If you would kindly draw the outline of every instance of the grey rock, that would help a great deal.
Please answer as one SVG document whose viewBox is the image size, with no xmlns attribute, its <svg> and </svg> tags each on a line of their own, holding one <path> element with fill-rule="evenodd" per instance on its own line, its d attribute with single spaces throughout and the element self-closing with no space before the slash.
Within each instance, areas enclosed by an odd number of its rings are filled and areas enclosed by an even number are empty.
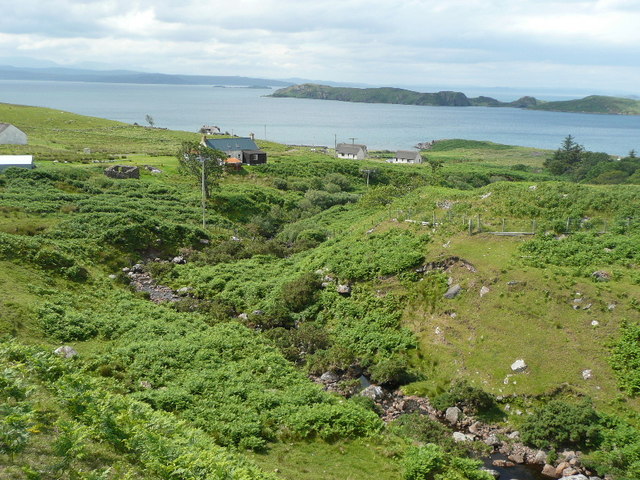
<svg viewBox="0 0 640 480">
<path fill-rule="evenodd" d="M 254 315 L 259 316 L 264 314 L 264 311 L 259 309 L 252 311 L 252 315 Z"/>
<path fill-rule="evenodd" d="M 514 440 L 519 440 L 520 436 L 520 432 L 518 431 L 513 431 L 507 435 L 508 438 Z"/>
<path fill-rule="evenodd" d="M 488 287 L 484 286 L 483 285 L 480 291 L 480 297 L 483 297 L 490 292 L 490 289 Z"/>
<path fill-rule="evenodd" d="M 592 375 L 592 370 L 588 369 L 582 371 L 582 377 L 584 380 L 588 380 L 592 378 L 593 374 Z"/>
<path fill-rule="evenodd" d="M 242 320 L 247 321 L 248 319 L 248 314 L 246 313 L 240 313 L 237 318 L 241 319 Z"/>
<path fill-rule="evenodd" d="M 501 442 L 498 437 L 494 434 L 490 434 L 484 441 L 484 443 L 490 446 L 496 447 L 500 445 L 502 443 Z"/>
<path fill-rule="evenodd" d="M 341 294 L 344 295 L 350 295 L 352 290 L 350 285 L 346 284 L 340 284 L 339 286 L 338 284 L 336 291 Z"/>
<path fill-rule="evenodd" d="M 547 454 L 546 452 L 542 450 L 538 450 L 531 460 L 531 463 L 543 465 L 541 464 L 546 464 L 547 460 Z"/>
<path fill-rule="evenodd" d="M 192 288 L 190 287 L 185 286 L 178 289 L 177 292 L 180 295 L 185 295 L 192 291 Z"/>
<path fill-rule="evenodd" d="M 375 401 L 381 401 L 384 397 L 384 393 L 383 389 L 379 386 L 375 385 L 370 385 L 370 386 L 361 391 L 360 395 L 371 399 Z"/>
<path fill-rule="evenodd" d="M 110 274 L 109 276 L 108 274 L 108 278 L 112 280 L 116 279 L 118 277 L 114 274 Z"/>
<path fill-rule="evenodd" d="M 453 432 L 452 436 L 454 441 L 457 442 L 466 442 L 473 441 L 474 436 L 465 434 L 462 432 Z"/>
<path fill-rule="evenodd" d="M 445 417 L 448 422 L 453 425 L 457 423 L 460 420 L 462 412 L 459 408 L 454 406 L 454 407 L 448 407 L 445 413 Z"/>
<path fill-rule="evenodd" d="M 563 480 L 589 480 L 589 478 L 582 474 L 580 474 L 572 473 L 568 475 L 564 475 L 564 472 L 561 478 Z M 571 471 L 575 472 L 575 469 Z"/>
<path fill-rule="evenodd" d="M 512 363 L 511 366 L 511 370 L 515 372 L 519 373 L 523 372 L 527 370 L 528 366 L 523 359 L 519 359 Z"/>
<path fill-rule="evenodd" d="M 462 290 L 461 286 L 458 284 L 454 284 L 456 285 L 451 286 L 444 295 L 444 298 L 451 299 L 455 298 Z"/>
<path fill-rule="evenodd" d="M 607 272 L 602 270 L 592 272 L 592 276 L 598 281 L 603 282 L 609 281 L 611 277 L 610 273 Z"/>
<path fill-rule="evenodd" d="M 177 264 L 185 264 L 186 262 L 186 261 L 183 256 L 177 256 L 172 258 L 172 263 Z"/>
<path fill-rule="evenodd" d="M 70 358 L 74 357 L 78 355 L 78 352 L 70 346 L 62 346 L 54 350 L 54 353 L 64 358 Z"/>
<path fill-rule="evenodd" d="M 481 470 L 488 473 L 493 476 L 495 480 L 499 479 L 500 475 L 500 474 L 498 471 L 491 469 L 483 467 L 479 470 Z"/>
<path fill-rule="evenodd" d="M 340 377 L 335 373 L 331 371 L 327 371 L 321 375 L 320 380 L 324 383 L 335 383 L 339 381 Z"/>
</svg>

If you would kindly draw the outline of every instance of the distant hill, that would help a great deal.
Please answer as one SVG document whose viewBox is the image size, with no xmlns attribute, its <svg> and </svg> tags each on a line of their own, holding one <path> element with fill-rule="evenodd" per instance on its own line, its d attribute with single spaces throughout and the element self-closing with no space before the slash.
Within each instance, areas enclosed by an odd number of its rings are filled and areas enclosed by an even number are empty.
<svg viewBox="0 0 640 480">
<path fill-rule="evenodd" d="M 472 106 L 507 107 L 566 112 L 620 114 L 640 114 L 640 101 L 624 98 L 601 96 L 590 96 L 583 99 L 565 101 L 545 102 L 530 96 L 525 96 L 511 102 L 503 102 L 491 97 L 483 96 L 473 98 L 467 97 L 463 92 L 447 91 L 442 91 L 434 93 L 423 93 L 404 89 L 387 87 L 377 88 L 362 88 L 332 87 L 324 85 L 310 84 L 302 84 L 282 88 L 274 92 L 271 96 L 344 101 L 366 103 L 380 103 L 433 106 Z"/>
<path fill-rule="evenodd" d="M 187 85 L 216 85 L 264 87 L 274 86 L 278 87 L 291 85 L 290 82 L 276 80 L 236 76 L 181 75 L 177 75 L 120 70 L 113 70 L 105 71 L 55 67 L 37 68 L 5 66 L 0 66 L 0 80 L 72 81 L 87 82 L 113 83 L 152 84 Z"/>
</svg>

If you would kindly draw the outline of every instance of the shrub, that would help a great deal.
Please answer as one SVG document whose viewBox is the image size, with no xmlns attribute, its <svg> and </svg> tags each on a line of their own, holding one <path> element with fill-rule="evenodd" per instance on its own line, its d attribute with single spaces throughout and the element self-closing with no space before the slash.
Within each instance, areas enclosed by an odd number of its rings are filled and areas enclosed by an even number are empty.
<svg viewBox="0 0 640 480">
<path fill-rule="evenodd" d="M 472 411 L 479 412 L 490 410 L 496 406 L 495 397 L 479 388 L 472 386 L 466 381 L 462 380 L 453 383 L 447 392 L 439 395 L 433 400 L 433 406 L 440 410 L 444 410 L 449 407 L 454 406 L 466 407 Z"/>
<path fill-rule="evenodd" d="M 625 323 L 622 327 L 622 332 L 620 337 L 614 345 L 610 359 L 610 363 L 618 380 L 619 387 L 629 395 L 637 395 L 640 391 L 640 324 L 636 323 L 631 324 Z"/>
<path fill-rule="evenodd" d="M 536 447 L 545 449 L 562 447 L 577 448 L 587 448 L 597 446 L 601 440 L 601 432 L 600 417 L 590 402 L 586 400 L 580 403 L 569 403 L 562 400 L 552 400 L 528 417 L 523 424 L 521 430 L 523 441 Z"/>
</svg>

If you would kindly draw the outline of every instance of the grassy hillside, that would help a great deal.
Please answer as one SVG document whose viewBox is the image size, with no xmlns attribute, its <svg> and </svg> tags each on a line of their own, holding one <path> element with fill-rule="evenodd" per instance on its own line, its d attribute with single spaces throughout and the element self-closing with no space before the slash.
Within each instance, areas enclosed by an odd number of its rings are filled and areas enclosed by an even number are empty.
<svg viewBox="0 0 640 480">
<path fill-rule="evenodd" d="M 385 424 L 376 405 L 356 394 L 360 374 L 388 389 L 426 396 L 445 408 L 456 403 L 452 382 L 465 380 L 474 396 L 491 399 L 491 409 L 473 414 L 532 433 L 527 413 L 546 406 L 549 399 L 573 404 L 588 396 L 599 413 L 598 443 L 561 445 L 589 453 L 592 469 L 632 479 L 637 442 L 635 384 L 639 369 L 623 360 L 638 351 L 631 328 L 640 321 L 638 258 L 640 193 L 637 186 L 592 186 L 553 181 L 540 168 L 540 151 L 457 139 L 439 143 L 426 155 L 443 160 L 443 166 L 386 164 L 382 160 L 344 161 L 309 149 L 262 142 L 270 163 L 225 174 L 207 202 L 206 227 L 202 229 L 198 180 L 179 175 L 176 158 L 145 150 L 160 142 L 169 153 L 193 134 L 147 129 L 61 113 L 56 149 L 68 155 L 70 165 L 37 160 L 37 170 L 10 169 L 0 175 L 0 283 L 13 294 L 0 302 L 1 374 L 0 473 L 8 478 L 274 478 L 298 479 L 411 477 L 416 469 L 460 479 L 486 480 L 466 458 L 487 449 L 481 442 L 454 443 L 449 430 L 425 416 L 406 416 Z M 106 156 L 127 154 L 117 162 L 160 167 L 160 174 L 142 170 L 140 179 L 114 180 L 103 176 L 104 164 L 83 163 L 81 127 Z M 30 140 L 37 150 L 46 144 L 53 111 L 6 105 L 2 119 L 29 117 Z M 146 274 L 178 295 L 179 301 L 156 304 L 134 286 L 137 276 Z M 340 375 L 336 393 L 329 393 L 308 378 L 330 372 Z M 62 360 L 50 352 L 61 345 L 71 345 L 79 355 Z M 525 373 L 514 374 L 509 366 L 520 357 L 529 365 Z M 448 287 L 458 284 L 462 289 L 454 299 L 443 298 Z M 504 231 L 534 233 L 526 236 L 497 236 Z M 541 447 L 544 441 L 531 435 L 530 444 Z M 23 151 L 24 147 L 3 147 L 5 151 Z M 627 438 L 623 452 L 617 435 Z"/>
<path fill-rule="evenodd" d="M 584 113 L 617 114 L 632 115 L 636 115 L 640 114 L 640 101 L 631 99 L 617 97 L 593 95 L 580 99 L 565 101 L 546 102 L 535 106 L 529 107 L 533 109 L 553 111 Z"/>
</svg>

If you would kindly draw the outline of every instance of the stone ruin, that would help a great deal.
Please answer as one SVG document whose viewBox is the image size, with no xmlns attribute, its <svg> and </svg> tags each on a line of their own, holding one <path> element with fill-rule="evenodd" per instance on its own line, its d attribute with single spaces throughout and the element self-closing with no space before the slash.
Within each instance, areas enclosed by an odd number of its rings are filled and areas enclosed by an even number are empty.
<svg viewBox="0 0 640 480">
<path fill-rule="evenodd" d="M 107 177 L 118 179 L 124 179 L 131 178 L 140 179 L 140 174 L 138 166 L 114 165 L 106 168 L 104 172 Z"/>
</svg>

